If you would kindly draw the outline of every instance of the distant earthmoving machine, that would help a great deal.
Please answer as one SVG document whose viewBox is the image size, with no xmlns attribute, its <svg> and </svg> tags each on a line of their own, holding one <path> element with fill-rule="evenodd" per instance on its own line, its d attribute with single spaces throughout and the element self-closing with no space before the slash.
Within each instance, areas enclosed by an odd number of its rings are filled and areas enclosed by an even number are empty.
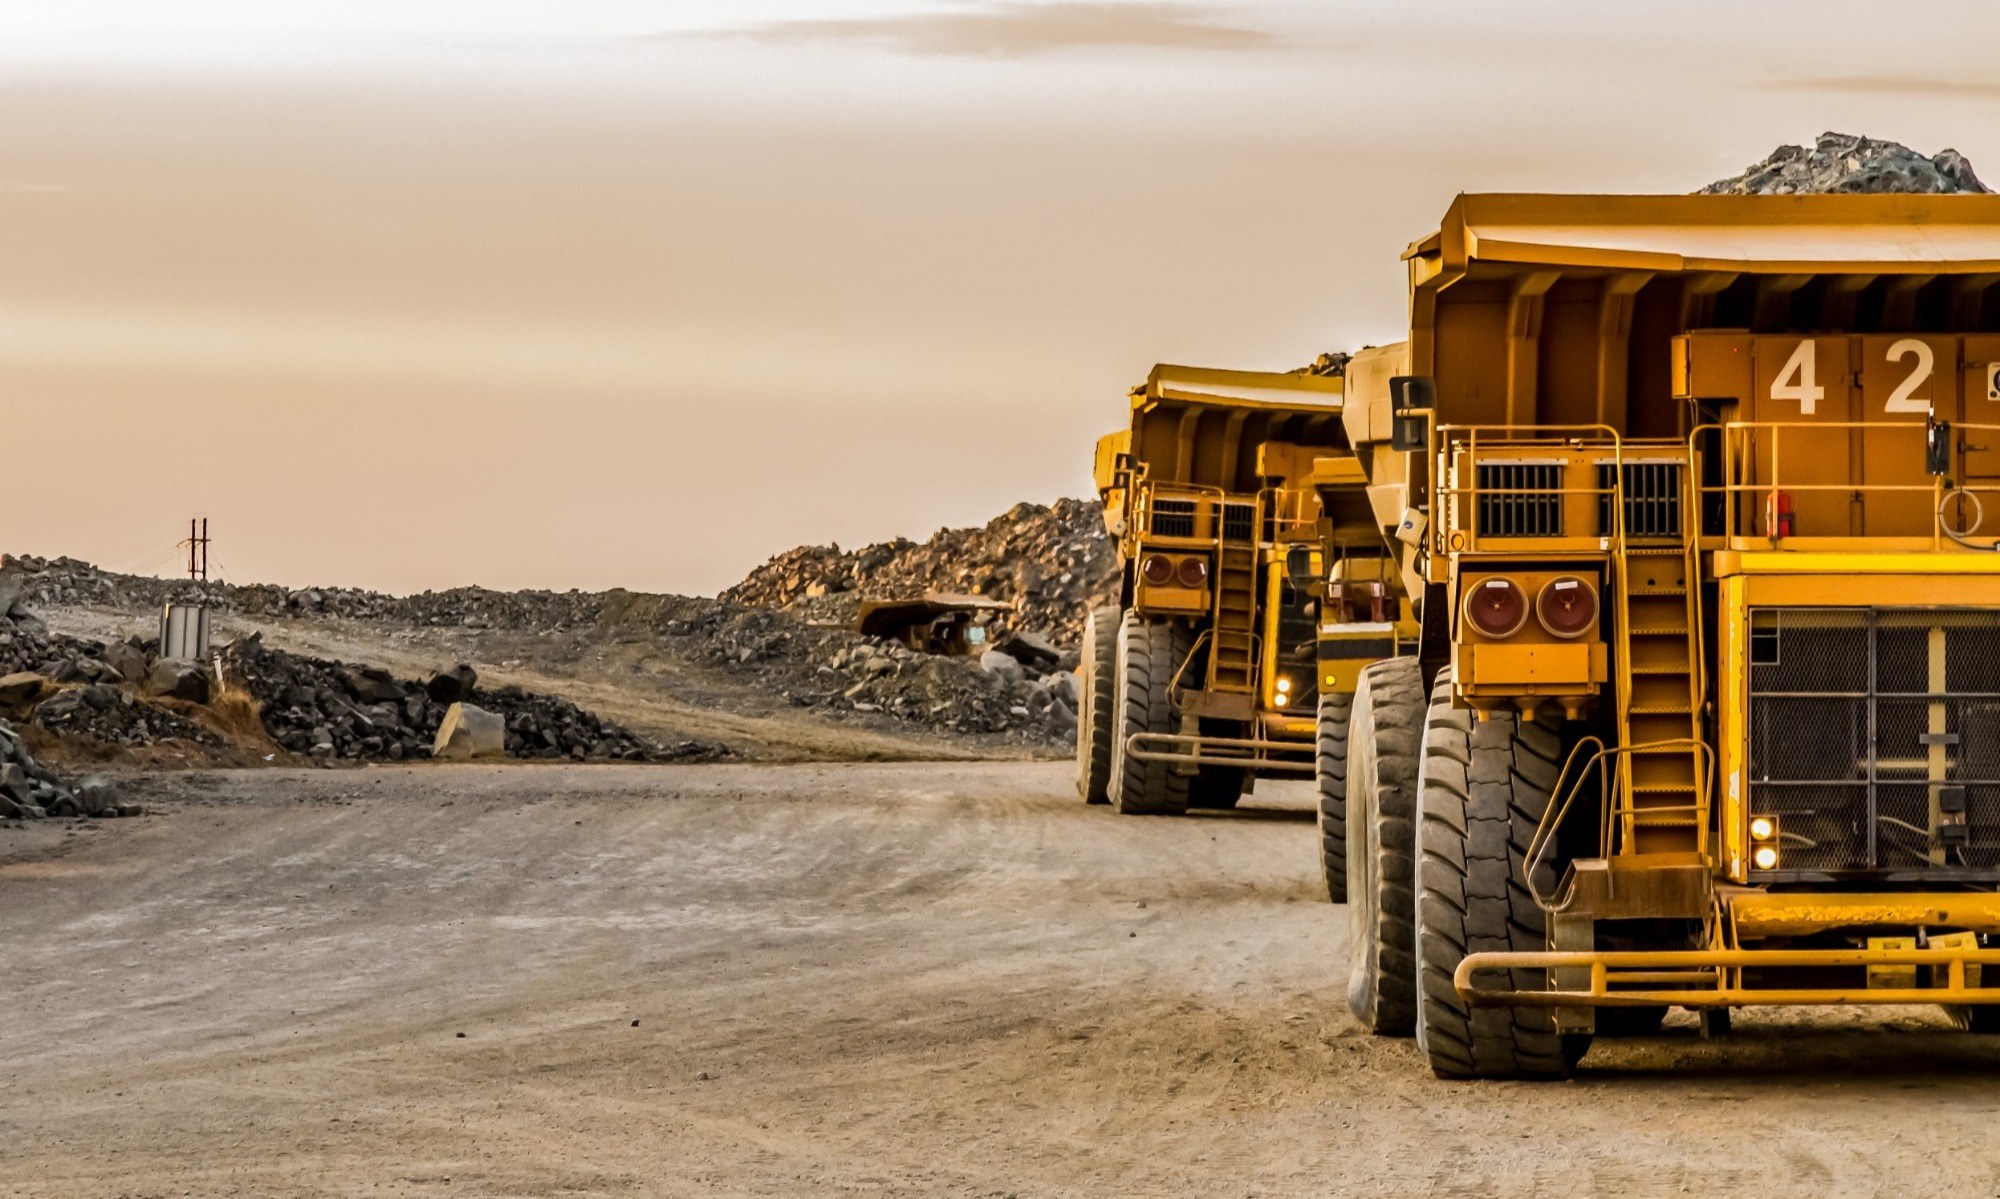
<svg viewBox="0 0 2000 1199">
<path fill-rule="evenodd" d="M 1313 466 L 1320 479 L 1364 478 L 1378 543 L 1420 612 L 1420 652 L 1367 667 L 1350 714 L 1323 708 L 1322 801 L 1342 808 L 1354 1011 L 1379 1033 L 1415 1033 L 1440 1076 L 1560 1078 L 1596 1035 L 1654 1029 L 1671 1005 L 1694 1009 L 1717 1032 L 1735 1006 L 1941 1003 L 1972 1031 L 2000 1031 L 2000 907 L 2000 290 L 2000 196 L 1460 196 L 1435 232 L 1409 248 L 1410 341 L 1359 355 L 1346 368 L 1345 446 Z"/>
<path fill-rule="evenodd" d="M 1347 452 L 1341 420 L 1343 381 L 1337 374 L 1243 372 L 1162 365 L 1130 394 L 1130 425 L 1098 442 L 1095 477 L 1122 560 L 1120 602 L 1090 613 L 1083 638 L 1078 788 L 1089 802 L 1107 802 L 1122 813 L 1175 814 L 1193 807 L 1231 808 L 1258 776 L 1312 776 L 1317 707 L 1323 692 L 1345 696 L 1365 662 L 1392 652 L 1398 632 L 1392 567 L 1369 520 L 1349 521 L 1354 547 L 1335 540 L 1332 559 L 1322 549 L 1323 492 L 1361 494 L 1362 473 L 1328 464 Z M 1346 645 L 1319 635 L 1329 577 L 1333 607 L 1361 618 Z M 1355 511 L 1345 503 L 1335 506 L 1345 520 Z M 1400 629 L 1414 644 L 1415 625 Z"/>
<path fill-rule="evenodd" d="M 995 613 L 1012 611 L 1011 605 L 982 597 L 947 594 L 929 594 L 916 599 L 863 601 L 858 607 L 854 628 L 861 634 L 897 642 L 916 652 L 945 656 L 973 656 L 991 647 L 989 630 L 984 621 Z"/>
</svg>

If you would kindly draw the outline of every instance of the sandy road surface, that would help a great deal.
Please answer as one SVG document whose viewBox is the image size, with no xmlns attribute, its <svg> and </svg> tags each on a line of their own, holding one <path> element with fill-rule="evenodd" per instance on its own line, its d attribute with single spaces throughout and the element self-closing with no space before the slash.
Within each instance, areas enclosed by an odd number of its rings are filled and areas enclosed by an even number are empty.
<svg viewBox="0 0 2000 1199">
<path fill-rule="evenodd" d="M 1301 805 L 1174 820 L 1125 820 L 1075 802 L 1060 765 L 991 764 L 413 769 L 156 778 L 165 814 L 89 830 L 50 824 L 0 837 L 0 1196 L 1177 1195 L 1995 1195 L 2000 1048 L 1953 1032 L 1931 1014 L 1744 1018 L 1730 1043 L 1705 1045 L 1679 1024 L 1658 1040 L 1599 1044 L 1571 1084 L 1441 1084 L 1407 1044 L 1365 1037 L 1345 1015 L 1331 974 L 1344 934 L 1309 882 L 1312 839 Z"/>
</svg>

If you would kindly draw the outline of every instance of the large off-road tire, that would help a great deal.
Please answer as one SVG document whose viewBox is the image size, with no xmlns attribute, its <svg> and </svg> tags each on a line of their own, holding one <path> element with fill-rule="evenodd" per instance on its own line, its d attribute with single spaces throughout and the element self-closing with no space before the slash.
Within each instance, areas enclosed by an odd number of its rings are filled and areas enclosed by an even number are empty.
<svg viewBox="0 0 2000 1199">
<path fill-rule="evenodd" d="M 1183 814 L 1188 806 L 1189 776 L 1179 773 L 1174 763 L 1136 760 L 1126 753 L 1128 739 L 1137 732 L 1171 732 L 1175 726 L 1170 693 L 1171 681 L 1190 651 L 1192 641 L 1185 630 L 1169 622 L 1147 620 L 1128 610 L 1119 625 L 1116 668 L 1115 725 L 1108 795 L 1113 808 L 1121 814 Z"/>
<path fill-rule="evenodd" d="M 1329 899 L 1334 904 L 1346 904 L 1348 895 L 1347 874 L 1347 776 L 1348 738 L 1353 696 L 1343 693 L 1322 693 L 1319 700 L 1315 745 L 1315 777 L 1318 795 L 1318 822 L 1321 872 Z"/>
<path fill-rule="evenodd" d="M 1411 657 L 1377 661 L 1365 669 L 1354 697 L 1347 756 L 1346 840 L 1350 954 L 1349 1005 L 1358 1020 L 1377 1035 L 1408 1036 L 1414 1031 L 1416 999 L 1415 968 L 1411 916 L 1414 909 L 1413 822 L 1418 753 L 1424 709 L 1419 663 Z"/>
<path fill-rule="evenodd" d="M 1078 790 L 1088 804 L 1108 804 L 1117 680 L 1117 636 L 1120 625 L 1120 609 L 1113 605 L 1092 610 L 1086 617 L 1079 668 L 1079 716 L 1077 734 Z"/>
<path fill-rule="evenodd" d="M 1190 780 L 1187 806 L 1192 809 L 1230 810 L 1235 808 L 1245 791 L 1248 777 L 1243 767 L 1208 766 L 1199 768 L 1195 776 Z"/>
<path fill-rule="evenodd" d="M 1416 1036 L 1436 1075 L 1447 1079 L 1490 1078 L 1556 1079 L 1567 1077 L 1589 1044 L 1588 1035 L 1558 1033 L 1550 1008 L 1469 1008 L 1452 983 L 1457 966 L 1472 952 L 1546 950 L 1544 916 L 1525 884 L 1526 851 L 1549 802 L 1560 766 L 1561 739 L 1552 726 L 1501 714 L 1475 724 L 1472 713 L 1451 707 L 1449 671 L 1438 677 L 1424 733 L 1418 808 L 1418 895 L 1415 918 L 1421 1000 Z M 1546 987 L 1544 970 L 1515 970 L 1510 983 L 1516 990 Z M 1554 880 L 1555 867 L 1546 861 L 1537 868 L 1536 887 L 1546 894 Z"/>
</svg>

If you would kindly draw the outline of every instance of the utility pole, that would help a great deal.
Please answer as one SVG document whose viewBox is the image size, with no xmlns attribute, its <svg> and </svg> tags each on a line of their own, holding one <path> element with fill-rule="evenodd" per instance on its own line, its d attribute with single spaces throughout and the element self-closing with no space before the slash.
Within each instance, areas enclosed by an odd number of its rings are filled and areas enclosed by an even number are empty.
<svg viewBox="0 0 2000 1199">
<path fill-rule="evenodd" d="M 190 536 L 183 544 L 187 546 L 189 554 L 188 569 L 190 579 L 204 590 L 208 579 L 208 552 L 210 542 L 207 517 L 190 519 Z"/>
</svg>

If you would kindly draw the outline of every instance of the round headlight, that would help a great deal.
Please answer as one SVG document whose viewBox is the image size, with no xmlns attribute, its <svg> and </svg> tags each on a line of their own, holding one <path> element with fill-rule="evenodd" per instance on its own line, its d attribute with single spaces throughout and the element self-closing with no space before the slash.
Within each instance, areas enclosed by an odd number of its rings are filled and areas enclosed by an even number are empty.
<svg viewBox="0 0 2000 1199">
<path fill-rule="evenodd" d="M 1147 557 L 1142 561 L 1141 572 L 1144 581 L 1153 586 L 1165 586 L 1173 580 L 1174 570 L 1172 561 L 1164 555 L 1155 554 Z"/>
<path fill-rule="evenodd" d="M 1181 586 L 1189 588 L 1199 588 L 1205 585 L 1207 570 L 1206 560 L 1197 556 L 1181 559 L 1175 572 L 1177 580 Z"/>
<path fill-rule="evenodd" d="M 1750 825 L 1750 833 L 1752 838 L 1757 841 L 1767 841 L 1772 839 L 1776 830 L 1775 822 L 1768 816 L 1759 816 L 1752 819 Z"/>
<path fill-rule="evenodd" d="M 1465 600 L 1465 615 L 1468 622 L 1483 635 L 1495 639 L 1510 637 L 1521 629 L 1528 619 L 1529 604 L 1521 587 L 1509 578 L 1495 577 L 1481 580 L 1472 587 Z"/>
<path fill-rule="evenodd" d="M 1756 848 L 1753 853 L 1753 862 L 1758 869 L 1769 870 L 1775 868 L 1778 862 L 1778 851 L 1773 846 L 1764 845 Z"/>
<path fill-rule="evenodd" d="M 1549 581 L 1542 589 L 1536 603 L 1536 614 L 1543 628 L 1553 636 L 1563 639 L 1574 639 L 1587 634 L 1597 621 L 1598 603 L 1595 589 L 1589 581 L 1576 576 L 1563 576 Z"/>
</svg>

